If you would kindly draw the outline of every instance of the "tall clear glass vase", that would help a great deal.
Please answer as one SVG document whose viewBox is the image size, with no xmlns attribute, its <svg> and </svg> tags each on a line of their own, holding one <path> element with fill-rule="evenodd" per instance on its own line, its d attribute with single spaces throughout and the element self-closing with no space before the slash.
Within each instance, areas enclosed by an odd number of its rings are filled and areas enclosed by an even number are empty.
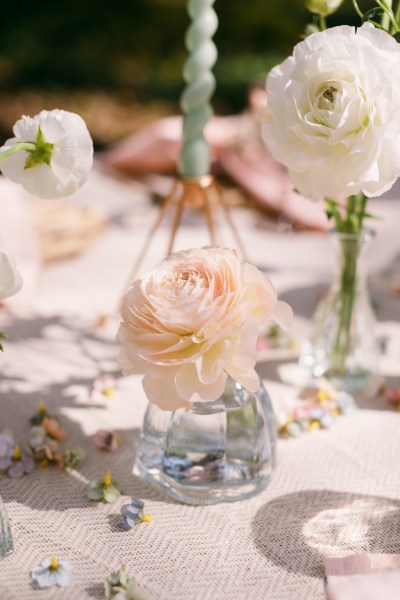
<svg viewBox="0 0 400 600">
<path fill-rule="evenodd" d="M 275 421 L 270 398 L 262 385 L 256 394 L 251 393 L 229 377 L 224 392 L 218 401 L 194 404 L 190 410 L 180 409 L 173 412 L 163 411 L 154 405 L 150 404 L 145 415 L 138 450 L 135 469 L 142 477 L 161 488 L 170 496 L 179 501 L 191 504 L 211 504 L 223 501 L 240 500 L 251 496 L 265 488 L 269 481 L 275 463 L 276 441 Z"/>
<path fill-rule="evenodd" d="M 0 560 L 11 554 L 13 550 L 13 542 L 10 525 L 8 517 L 5 506 L 0 495 Z"/>
<path fill-rule="evenodd" d="M 363 231 L 360 235 L 340 233 L 335 231 L 331 233 L 336 255 L 336 275 L 326 295 L 319 304 L 315 313 L 313 332 L 309 341 L 305 345 L 301 354 L 300 362 L 312 368 L 315 377 L 323 376 L 332 381 L 339 389 L 343 389 L 351 393 L 356 393 L 364 390 L 377 370 L 378 348 L 374 315 L 371 304 L 367 284 L 368 266 L 367 253 L 374 235 L 373 231 Z"/>
</svg>

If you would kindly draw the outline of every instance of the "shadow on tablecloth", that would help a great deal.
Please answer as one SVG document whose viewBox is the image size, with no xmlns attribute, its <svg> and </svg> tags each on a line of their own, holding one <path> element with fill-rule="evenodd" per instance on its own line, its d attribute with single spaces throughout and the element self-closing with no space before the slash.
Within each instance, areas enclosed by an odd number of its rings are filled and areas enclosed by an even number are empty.
<svg viewBox="0 0 400 600">
<path fill-rule="evenodd" d="M 0 486 L 5 500 L 40 511 L 62 511 L 74 509 L 96 509 L 96 505 L 87 498 L 86 491 L 89 480 L 103 478 L 107 469 L 111 469 L 113 478 L 120 483 L 126 495 L 135 495 L 145 498 L 163 499 L 162 495 L 141 479 L 132 475 L 137 443 L 139 438 L 139 427 L 135 425 L 135 398 L 95 398 L 90 395 L 94 380 L 101 374 L 106 373 L 117 378 L 121 374 L 116 362 L 117 350 L 114 336 L 106 336 L 99 330 L 76 318 L 54 315 L 47 317 L 37 316 L 11 319 L 6 329 L 10 336 L 5 345 L 2 379 L 0 383 L 0 432 L 5 428 L 11 429 L 22 449 L 29 445 L 30 419 L 37 410 L 38 401 L 44 401 L 49 413 L 58 419 L 67 433 L 67 438 L 60 445 L 61 450 L 80 446 L 87 456 L 78 470 L 62 471 L 53 464 L 44 469 L 38 468 L 31 474 L 16 480 L 0 472 Z M 121 437 L 121 445 L 115 453 L 104 452 L 94 446 L 92 431 L 100 428 L 112 429 Z M 114 522 L 109 522 L 110 531 L 116 528 Z"/>
<path fill-rule="evenodd" d="M 253 536 L 256 547 L 266 558 L 287 571 L 301 573 L 310 577 L 324 577 L 323 557 L 336 557 L 367 552 L 376 553 L 400 553 L 400 501 L 384 497 L 327 490 L 307 490 L 278 497 L 260 508 L 252 523 Z"/>
</svg>

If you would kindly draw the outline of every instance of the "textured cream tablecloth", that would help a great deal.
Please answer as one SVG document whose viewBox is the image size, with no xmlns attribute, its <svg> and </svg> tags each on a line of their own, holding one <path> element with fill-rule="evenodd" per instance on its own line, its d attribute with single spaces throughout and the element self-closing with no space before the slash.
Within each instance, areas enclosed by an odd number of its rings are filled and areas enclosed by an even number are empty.
<svg viewBox="0 0 400 600">
<path fill-rule="evenodd" d="M 97 313 L 113 311 L 144 236 L 144 225 L 149 222 L 148 199 L 141 188 L 115 183 L 98 173 L 74 201 L 96 207 L 110 215 L 111 225 L 101 241 L 80 258 L 49 266 L 43 271 L 31 310 L 12 317 L 2 313 L 0 327 L 9 330 L 6 352 L 2 355 L 0 430 L 9 426 L 20 440 L 27 439 L 30 417 L 43 399 L 69 432 L 68 446 L 82 445 L 88 456 L 79 471 L 69 473 L 48 467 L 16 481 L 0 474 L 1 493 L 9 511 L 15 542 L 15 553 L 0 563 L 0 600 L 53 599 L 83 600 L 103 597 L 102 579 L 123 562 L 155 600 L 320 600 L 324 599 L 323 557 L 365 552 L 400 553 L 400 414 L 390 409 L 382 398 L 360 398 L 360 409 L 352 416 L 339 418 L 333 428 L 278 443 L 278 466 L 267 490 L 248 501 L 203 507 L 186 506 L 171 501 L 131 473 L 136 443 L 146 403 L 138 377 L 122 378 L 116 366 L 115 322 L 103 331 L 95 326 Z M 296 310 L 295 336 L 303 335 L 322 283 L 328 281 L 329 243 L 324 235 L 305 233 L 287 234 L 263 226 L 255 214 L 245 210 L 239 217 L 250 260 L 266 268 L 284 297 Z M 400 358 L 399 299 L 390 292 L 399 275 L 398 207 L 391 201 L 375 202 L 374 209 L 381 209 L 384 221 L 378 223 L 379 234 L 371 257 L 372 289 L 378 308 L 380 332 L 389 335 L 388 352 L 382 359 L 382 369 L 391 385 L 398 383 Z M 299 375 L 294 354 L 281 354 L 263 358 L 258 367 L 276 404 L 296 390 Z M 30 585 L 30 570 L 53 553 L 74 563 L 75 583 L 72 588 L 37 591 Z M 126 495 L 115 505 L 93 504 L 85 496 L 87 481 L 103 475 L 111 467 L 114 478 L 123 485 Z M 144 499 L 153 520 L 130 531 L 121 530 L 119 508 L 132 493 Z M 88 392 L 96 375 L 113 372 L 118 378 L 118 393 L 115 399 L 89 399 Z M 123 438 L 117 454 L 104 454 L 94 448 L 92 437 L 97 428 L 114 428 Z M 201 236 L 191 223 L 184 229 L 182 245 L 194 245 Z"/>
</svg>

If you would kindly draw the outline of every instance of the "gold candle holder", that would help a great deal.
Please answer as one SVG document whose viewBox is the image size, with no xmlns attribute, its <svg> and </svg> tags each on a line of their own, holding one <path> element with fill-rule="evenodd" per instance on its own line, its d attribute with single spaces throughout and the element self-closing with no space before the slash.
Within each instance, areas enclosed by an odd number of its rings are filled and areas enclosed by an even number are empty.
<svg viewBox="0 0 400 600">
<path fill-rule="evenodd" d="M 172 216 L 170 232 L 165 257 L 173 252 L 177 232 L 181 223 L 185 208 L 192 208 L 203 212 L 210 239 L 210 245 L 215 246 L 221 245 L 221 238 L 215 210 L 221 209 L 221 213 L 231 231 L 234 241 L 242 259 L 246 259 L 246 254 L 237 229 L 232 219 L 229 206 L 225 201 L 219 185 L 213 176 L 207 175 L 196 178 L 180 178 L 176 179 L 170 192 L 164 200 L 159 214 L 156 219 L 147 236 L 144 245 L 135 262 L 131 272 L 128 284 L 135 280 L 152 241 L 170 210 Z"/>
</svg>

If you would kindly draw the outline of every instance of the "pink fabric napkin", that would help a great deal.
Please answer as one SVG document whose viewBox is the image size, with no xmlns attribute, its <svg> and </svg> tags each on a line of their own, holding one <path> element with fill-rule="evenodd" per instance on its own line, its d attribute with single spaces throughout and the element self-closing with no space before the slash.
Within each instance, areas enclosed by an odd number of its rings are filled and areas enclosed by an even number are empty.
<svg viewBox="0 0 400 600">
<path fill-rule="evenodd" d="M 225 173 L 251 196 L 260 207 L 279 216 L 283 215 L 294 228 L 305 228 L 326 231 L 329 226 L 322 203 L 316 203 L 302 197 L 293 190 L 286 171 L 268 152 L 259 134 L 259 125 L 244 114 L 236 116 L 213 117 L 206 126 L 205 133 L 211 148 L 213 166 L 216 171 Z M 182 133 L 182 118 L 177 116 L 164 118 L 154 122 L 102 154 L 101 158 L 106 165 L 126 173 L 138 174 L 155 173 L 167 175 L 176 173 Z"/>
<path fill-rule="evenodd" d="M 348 556 L 343 558 L 325 558 L 325 570 L 327 578 L 327 596 L 329 600 L 400 600 L 400 555 L 390 554 L 364 554 Z"/>
</svg>

